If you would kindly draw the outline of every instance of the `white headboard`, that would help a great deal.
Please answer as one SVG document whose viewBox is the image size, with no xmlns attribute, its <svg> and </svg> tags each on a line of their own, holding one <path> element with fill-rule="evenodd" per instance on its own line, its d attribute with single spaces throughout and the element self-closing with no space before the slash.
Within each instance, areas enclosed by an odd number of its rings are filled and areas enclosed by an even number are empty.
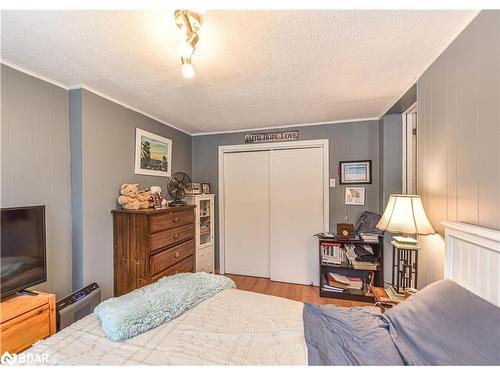
<svg viewBox="0 0 500 375">
<path fill-rule="evenodd" d="M 500 307 L 500 231 L 490 229 L 469 224 L 450 222 L 443 222 L 445 229 L 446 255 L 445 264 L 445 277 L 454 281 L 483 298 Z"/>
</svg>

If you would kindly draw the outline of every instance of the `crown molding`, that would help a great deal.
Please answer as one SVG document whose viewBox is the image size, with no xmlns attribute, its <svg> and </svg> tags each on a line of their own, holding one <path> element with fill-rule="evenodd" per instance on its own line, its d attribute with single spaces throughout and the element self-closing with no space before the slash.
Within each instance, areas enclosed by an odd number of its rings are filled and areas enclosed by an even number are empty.
<svg viewBox="0 0 500 375">
<path fill-rule="evenodd" d="M 4 59 L 0 59 L 0 63 L 13 69 L 38 79 L 42 80 L 66 90 L 68 90 L 68 86 L 60 82 L 47 77 L 41 74 L 37 73 L 34 72 L 30 70 L 8 61 Z"/>
<path fill-rule="evenodd" d="M 79 85 L 73 85 L 68 87 L 68 91 L 74 90 L 83 89 L 114 103 L 152 119 L 165 125 L 181 132 L 188 135 L 193 135 L 186 131 L 163 120 L 158 117 L 147 112 L 141 110 L 122 101 L 84 84 Z"/>
<path fill-rule="evenodd" d="M 11 62 L 4 59 L 0 59 L 0 63 L 13 69 L 33 77 L 44 81 L 64 89 L 68 91 L 79 89 L 84 89 L 92 93 L 117 104 L 128 109 L 141 114 L 163 124 L 181 132 L 186 134 L 191 135 L 190 133 L 171 124 L 157 117 L 132 106 L 104 93 L 89 86 L 83 84 L 73 85 L 67 85 L 55 80 L 49 78 L 43 75 L 30 70 Z"/>
<path fill-rule="evenodd" d="M 379 117 L 369 117 L 367 118 L 363 118 L 349 119 L 330 121 L 310 123 L 302 123 L 287 125 L 273 126 L 257 128 L 250 128 L 238 130 L 219 131 L 209 132 L 192 133 L 191 136 L 202 136 L 207 135 L 226 134 L 235 133 L 248 132 L 268 130 L 281 129 L 299 127 L 317 126 L 324 125 L 330 125 L 346 123 L 379 120 Z"/>
</svg>

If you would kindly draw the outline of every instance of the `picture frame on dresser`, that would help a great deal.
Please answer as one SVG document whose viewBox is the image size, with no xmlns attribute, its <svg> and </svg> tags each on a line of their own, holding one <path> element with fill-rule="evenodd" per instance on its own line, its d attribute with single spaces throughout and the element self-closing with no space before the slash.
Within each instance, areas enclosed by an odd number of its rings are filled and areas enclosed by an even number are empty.
<svg viewBox="0 0 500 375">
<path fill-rule="evenodd" d="M 201 183 L 202 194 L 210 194 L 211 192 L 211 190 L 210 183 Z"/>
<path fill-rule="evenodd" d="M 191 182 L 190 186 L 188 190 L 188 194 L 191 195 L 202 194 L 202 184 L 197 182 Z"/>
</svg>

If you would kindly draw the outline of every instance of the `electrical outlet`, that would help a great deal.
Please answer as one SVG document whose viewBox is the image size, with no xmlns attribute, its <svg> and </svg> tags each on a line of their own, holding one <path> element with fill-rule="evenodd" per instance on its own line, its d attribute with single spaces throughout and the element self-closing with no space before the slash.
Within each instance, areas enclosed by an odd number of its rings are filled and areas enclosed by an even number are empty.
<svg viewBox="0 0 500 375">
<path fill-rule="evenodd" d="M 335 187 L 336 185 L 336 180 L 335 178 L 331 178 L 329 181 L 329 186 L 331 187 Z"/>
</svg>

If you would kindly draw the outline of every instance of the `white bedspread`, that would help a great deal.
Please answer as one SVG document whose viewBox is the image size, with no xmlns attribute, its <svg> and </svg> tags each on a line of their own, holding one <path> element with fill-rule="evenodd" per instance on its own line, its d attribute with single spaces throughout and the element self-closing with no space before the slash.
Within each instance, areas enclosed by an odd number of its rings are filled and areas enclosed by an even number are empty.
<svg viewBox="0 0 500 375">
<path fill-rule="evenodd" d="M 174 320 L 142 334 L 122 342 L 113 342 L 106 337 L 100 327 L 98 318 L 93 313 L 51 337 L 38 343 L 26 352 L 34 354 L 48 354 L 49 364 L 114 365 L 301 365 L 307 365 L 307 349 L 304 337 L 302 303 L 282 298 L 244 291 L 233 289 L 223 291 L 195 307 Z"/>
</svg>

